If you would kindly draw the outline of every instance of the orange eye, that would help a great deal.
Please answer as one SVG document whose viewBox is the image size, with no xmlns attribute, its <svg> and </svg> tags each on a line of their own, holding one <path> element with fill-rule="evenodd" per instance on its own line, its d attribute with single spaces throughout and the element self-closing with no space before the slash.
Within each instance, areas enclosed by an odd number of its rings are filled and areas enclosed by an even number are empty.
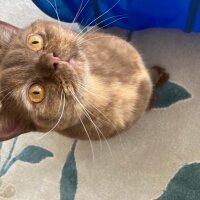
<svg viewBox="0 0 200 200">
<path fill-rule="evenodd" d="M 33 84 L 29 89 L 28 93 L 30 101 L 34 103 L 38 103 L 42 102 L 42 101 L 45 97 L 45 92 L 44 88 L 40 85 L 36 84 Z"/>
<path fill-rule="evenodd" d="M 29 48 L 34 51 L 38 51 L 42 49 L 44 46 L 44 42 L 42 36 L 37 34 L 32 34 L 34 35 L 29 35 L 28 39 L 27 40 Z"/>
</svg>

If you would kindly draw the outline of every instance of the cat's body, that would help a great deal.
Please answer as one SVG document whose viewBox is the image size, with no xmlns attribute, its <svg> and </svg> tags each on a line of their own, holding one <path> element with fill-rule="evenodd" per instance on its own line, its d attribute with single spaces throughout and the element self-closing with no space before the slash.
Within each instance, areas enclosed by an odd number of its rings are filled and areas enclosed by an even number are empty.
<svg viewBox="0 0 200 200">
<path fill-rule="evenodd" d="M 86 86 L 88 91 L 84 95 L 83 104 L 89 112 L 93 121 L 106 137 L 113 135 L 130 127 L 135 121 L 141 117 L 147 108 L 152 91 L 152 83 L 149 75 L 139 55 L 133 47 L 123 40 L 115 36 L 100 34 L 88 34 L 83 45 L 84 52 L 87 58 L 90 71 L 90 76 L 87 81 Z M 88 138 L 81 123 L 79 123 L 65 131 L 72 137 L 76 135 L 80 138 Z M 98 139 L 96 128 L 86 116 L 83 120 L 85 127 L 90 134 L 90 137 L 94 139 Z"/>
<path fill-rule="evenodd" d="M 23 30 L 18 30 L 13 27 L 14 31 L 11 32 L 7 31 L 10 35 L 9 40 L 2 42 L 1 52 L 0 79 L 2 83 L 0 87 L 0 99 L 2 106 L 0 113 L 0 137 L 2 140 L 11 138 L 21 133 L 33 131 L 49 132 L 52 128 L 59 133 L 75 138 L 84 139 L 98 139 L 112 136 L 125 130 L 134 124 L 144 113 L 148 107 L 151 99 L 153 88 L 153 82 L 148 71 L 145 67 L 139 53 L 129 44 L 125 41 L 115 36 L 108 35 L 101 33 L 88 33 L 84 35 L 79 35 L 67 29 L 62 28 L 58 23 L 40 21 L 42 22 L 36 22 L 29 27 Z M 35 97 L 30 94 L 30 88 L 36 89 L 35 84 L 44 89 L 42 101 L 37 102 L 33 102 Z M 44 46 L 39 50 L 37 44 L 29 43 L 29 39 L 34 37 Z M 155 84 L 159 81 L 157 70 L 154 71 Z M 168 74 L 164 72 L 165 80 Z M 9 93 L 14 87 L 14 92 Z M 5 98 L 7 94 L 10 98 Z"/>
</svg>

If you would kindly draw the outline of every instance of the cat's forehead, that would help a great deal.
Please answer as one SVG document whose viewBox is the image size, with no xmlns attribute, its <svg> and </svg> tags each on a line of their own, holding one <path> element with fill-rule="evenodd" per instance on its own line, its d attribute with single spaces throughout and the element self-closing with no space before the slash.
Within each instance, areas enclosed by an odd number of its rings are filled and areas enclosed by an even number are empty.
<svg viewBox="0 0 200 200">
<path fill-rule="evenodd" d="M 75 34 L 69 29 L 59 22 L 45 21 L 38 20 L 33 23 L 28 27 L 25 29 L 25 33 L 26 35 L 29 34 L 38 33 L 43 34 L 50 37 L 52 36 L 61 39 L 64 37 L 64 38 L 69 40 L 74 40 L 75 38 Z"/>
<path fill-rule="evenodd" d="M 42 21 L 38 20 L 34 22 L 26 29 L 29 31 L 38 32 L 36 31 L 47 32 L 51 30 L 52 31 L 56 31 L 61 28 L 63 29 L 63 25 L 62 27 L 59 22 L 58 22 Z"/>
</svg>

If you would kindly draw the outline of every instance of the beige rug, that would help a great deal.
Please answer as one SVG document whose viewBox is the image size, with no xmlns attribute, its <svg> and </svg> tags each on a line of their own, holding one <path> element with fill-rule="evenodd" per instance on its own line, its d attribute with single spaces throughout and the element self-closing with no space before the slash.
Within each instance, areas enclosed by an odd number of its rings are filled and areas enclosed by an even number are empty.
<svg viewBox="0 0 200 200">
<path fill-rule="evenodd" d="M 200 117 L 200 38 L 200 34 L 186 34 L 176 30 L 164 30 L 152 29 L 133 33 L 132 43 L 139 49 L 148 67 L 157 64 L 167 67 L 171 75 L 171 82 L 156 91 L 159 101 L 156 108 L 146 114 L 135 126 L 120 137 L 109 139 L 109 147 L 104 141 L 102 149 L 98 141 L 92 143 L 94 151 L 94 160 L 89 142 L 85 141 L 76 141 L 53 133 L 40 140 L 40 133 L 31 133 L 21 136 L 16 139 L 1 143 L 0 188 L 0 199 L 19 200 L 132 200 L 200 200 L 200 194 L 200 153 L 200 125 L 199 121 Z M 23 27 L 35 19 L 40 18 L 49 19 L 29 1 L 21 1 L 10 0 L 1 2 L 0 11 L 0 19 Z M 125 36 L 127 31 L 115 30 L 115 33 Z"/>
</svg>

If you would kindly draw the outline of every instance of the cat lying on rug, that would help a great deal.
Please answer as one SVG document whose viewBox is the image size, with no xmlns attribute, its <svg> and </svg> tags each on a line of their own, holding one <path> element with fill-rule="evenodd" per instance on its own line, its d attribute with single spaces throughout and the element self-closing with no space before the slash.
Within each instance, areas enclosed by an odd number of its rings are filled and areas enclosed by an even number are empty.
<svg viewBox="0 0 200 200">
<path fill-rule="evenodd" d="M 95 33 L 92 31 L 88 33 L 76 33 L 58 23 L 43 21 L 36 21 L 28 27 L 23 30 L 3 22 L 0 23 L 0 140 L 6 140 L 30 131 L 49 132 L 53 130 L 70 137 L 81 139 L 104 139 L 115 135 L 122 132 L 132 126 L 144 113 L 148 108 L 151 102 L 152 96 L 153 86 L 159 84 L 165 83 L 169 78 L 169 74 L 162 68 L 158 67 L 154 67 L 149 70 L 146 69 L 140 56 L 134 47 L 125 41 L 115 36 L 101 33 Z"/>
</svg>

